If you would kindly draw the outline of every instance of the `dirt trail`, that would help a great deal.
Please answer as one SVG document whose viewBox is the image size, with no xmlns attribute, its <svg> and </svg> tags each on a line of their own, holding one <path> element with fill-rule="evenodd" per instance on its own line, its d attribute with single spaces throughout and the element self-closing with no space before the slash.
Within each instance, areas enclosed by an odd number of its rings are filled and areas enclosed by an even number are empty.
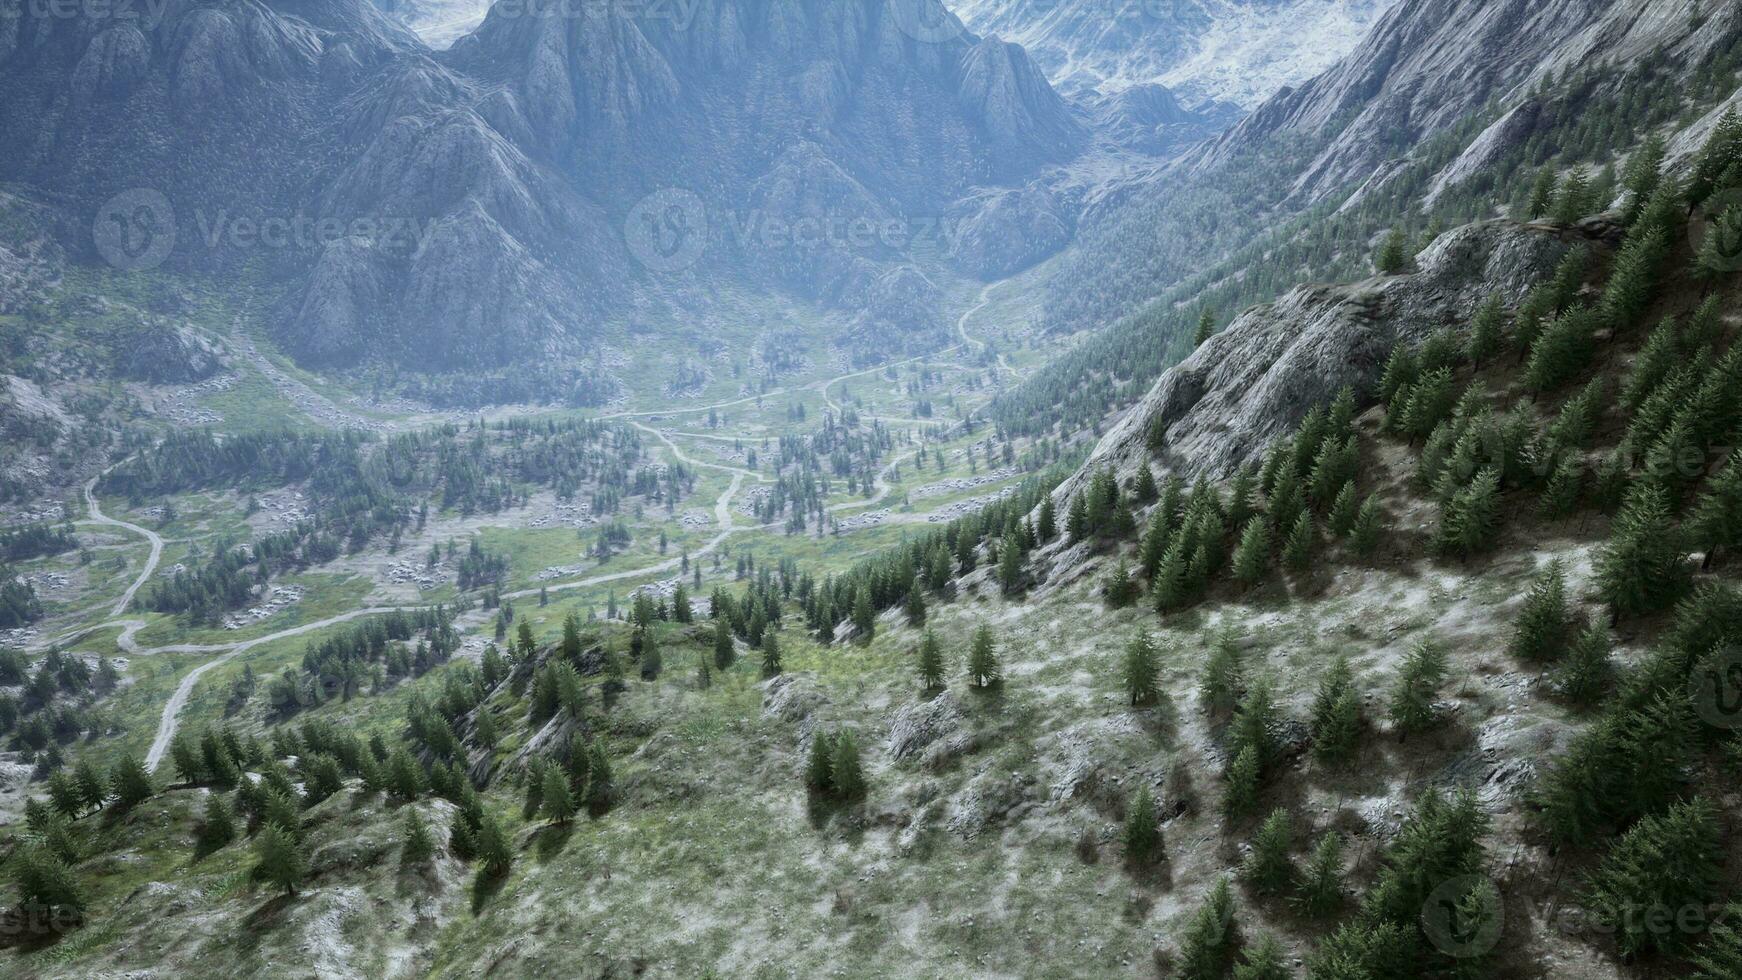
<svg viewBox="0 0 1742 980">
<path fill-rule="evenodd" d="M 89 517 L 80 523 L 95 524 L 122 528 L 143 536 L 150 542 L 150 553 L 141 573 L 120 598 L 111 610 L 110 616 L 122 615 L 139 590 L 153 574 L 161 558 L 164 547 L 164 540 L 155 533 L 137 525 L 103 515 L 94 489 L 100 477 L 95 477 L 85 484 L 84 491 Z"/>
</svg>

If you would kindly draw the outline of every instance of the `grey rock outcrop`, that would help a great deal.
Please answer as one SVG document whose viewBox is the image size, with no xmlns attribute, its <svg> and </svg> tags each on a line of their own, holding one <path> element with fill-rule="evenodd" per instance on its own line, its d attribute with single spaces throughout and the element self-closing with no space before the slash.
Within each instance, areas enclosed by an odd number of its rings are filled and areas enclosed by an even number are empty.
<svg viewBox="0 0 1742 980">
<path fill-rule="evenodd" d="M 1064 501 L 1097 469 L 1111 467 L 1125 479 L 1153 460 L 1160 470 L 1191 480 L 1201 476 L 1219 480 L 1258 458 L 1272 443 L 1288 434 L 1312 407 L 1330 402 L 1345 385 L 1364 395 L 1374 388 L 1393 347 L 1401 342 L 1417 342 L 1441 328 L 1462 329 L 1484 297 L 1497 294 L 1511 305 L 1549 274 L 1569 246 L 1562 233 L 1546 227 L 1497 220 L 1458 228 L 1442 235 L 1417 256 L 1419 272 L 1341 285 L 1308 285 L 1295 288 L 1274 303 L 1248 309 L 1180 364 L 1165 372 L 1148 394 L 1102 439 L 1081 471 L 1056 493 Z M 1164 441 L 1156 454 L 1146 444 L 1152 423 L 1160 426 Z"/>
</svg>

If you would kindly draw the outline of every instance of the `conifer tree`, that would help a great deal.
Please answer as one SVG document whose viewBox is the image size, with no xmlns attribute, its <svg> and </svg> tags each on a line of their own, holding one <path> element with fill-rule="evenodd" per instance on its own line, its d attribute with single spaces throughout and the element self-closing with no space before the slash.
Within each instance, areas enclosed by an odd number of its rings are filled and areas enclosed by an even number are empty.
<svg viewBox="0 0 1742 980">
<path fill-rule="evenodd" d="M 401 863 L 407 866 L 421 865 L 429 861 L 434 854 L 435 844 L 427 826 L 415 807 L 407 807 L 401 852 Z"/>
<path fill-rule="evenodd" d="M 731 630 L 728 624 L 716 621 L 714 632 L 714 640 L 713 659 L 716 669 L 723 671 L 729 670 L 735 661 L 736 655 L 735 645 Z"/>
<path fill-rule="evenodd" d="M 1531 390 L 1540 393 L 1550 392 L 1573 380 L 1590 365 L 1598 323 L 1597 318 L 1588 308 L 1582 306 L 1568 310 L 1545 325 L 1532 344 L 1524 381 Z"/>
<path fill-rule="evenodd" d="M 1335 830 L 1326 832 L 1319 840 L 1301 871 L 1294 903 L 1306 914 L 1316 918 L 1328 916 L 1339 909 L 1345 898 L 1343 882 L 1343 840 Z"/>
<path fill-rule="evenodd" d="M 1231 637 L 1222 636 L 1217 638 L 1205 663 L 1200 684 L 1200 697 L 1206 708 L 1216 714 L 1232 710 L 1239 700 L 1242 688 L 1242 672 L 1238 649 Z"/>
<path fill-rule="evenodd" d="M 1119 609 L 1130 605 L 1136 599 L 1141 587 L 1132 579 L 1128 565 L 1122 558 L 1116 565 L 1103 590 L 1108 608 Z"/>
<path fill-rule="evenodd" d="M 1124 831 L 1125 855 L 1129 864 L 1139 868 L 1152 866 L 1160 857 L 1162 852 L 1162 838 L 1154 799 L 1148 787 L 1140 788 L 1128 811 Z"/>
<path fill-rule="evenodd" d="M 1157 611 L 1163 613 L 1173 611 L 1185 605 L 1189 598 L 1189 568 L 1184 540 L 1176 540 L 1169 546 L 1156 571 L 1151 584 L 1152 597 Z"/>
<path fill-rule="evenodd" d="M 1407 656 L 1395 682 L 1389 708 L 1391 720 L 1400 732 L 1406 735 L 1419 733 L 1432 728 L 1438 718 L 1436 700 L 1447 675 L 1447 664 L 1444 652 L 1434 642 L 1424 640 L 1416 644 Z"/>
<path fill-rule="evenodd" d="M 1499 473 L 1493 466 L 1481 470 L 1467 485 L 1456 491 L 1451 500 L 1442 506 L 1440 524 L 1436 534 L 1436 545 L 1442 553 L 1454 554 L 1467 558 L 1484 550 L 1493 543 L 1499 525 Z"/>
<path fill-rule="evenodd" d="M 27 910 L 38 910 L 49 915 L 55 921 L 83 921 L 88 905 L 86 893 L 64 861 L 45 847 L 36 843 L 26 842 L 19 845 L 10 862 L 10 871 L 18 893 L 20 906 Z"/>
<path fill-rule="evenodd" d="M 1598 589 L 1616 617 L 1644 614 L 1665 608 L 1683 593 L 1690 577 L 1680 533 L 1671 516 L 1667 496 L 1661 487 L 1644 483 L 1633 490 L 1613 526 L 1608 544 L 1599 552 L 1596 564 Z"/>
<path fill-rule="evenodd" d="M 110 785 L 115 807 L 119 810 L 125 811 L 149 799 L 154 793 L 151 778 L 139 760 L 127 754 L 118 760 L 112 771 Z"/>
<path fill-rule="evenodd" d="M 1618 839 L 1588 883 L 1584 904 L 1614 930 L 1619 952 L 1628 957 L 1651 951 L 1675 952 L 1687 941 L 1682 930 L 1656 927 L 1643 910 L 1705 909 L 1719 894 L 1724 856 L 1720 818 L 1716 806 L 1701 797 L 1673 806 L 1665 813 L 1646 816 Z"/>
<path fill-rule="evenodd" d="M 1233 980 L 1290 980 L 1292 973 L 1285 962 L 1282 946 L 1269 934 L 1262 936 L 1257 945 L 1243 952 L 1243 961 L 1234 967 Z"/>
<path fill-rule="evenodd" d="M 1234 757 L 1227 771 L 1224 801 L 1224 812 L 1230 818 L 1238 818 L 1252 813 L 1257 805 L 1262 774 L 1262 766 L 1259 755 L 1259 749 L 1253 745 L 1245 745 Z"/>
<path fill-rule="evenodd" d="M 224 795 L 219 793 L 213 793 L 208 796 L 201 825 L 196 835 L 196 848 L 198 853 L 207 854 L 217 851 L 230 843 L 235 838 L 235 825 L 233 813 Z"/>
<path fill-rule="evenodd" d="M 1565 596 L 1565 577 L 1563 565 L 1557 560 L 1551 562 L 1536 580 L 1526 598 L 1517 620 L 1508 650 L 1510 655 L 1522 660 L 1541 662 L 1559 659 L 1572 639 L 1573 619 Z"/>
<path fill-rule="evenodd" d="M 1334 538 L 1347 538 L 1355 527 L 1359 514 L 1360 501 L 1354 480 L 1350 480 L 1344 484 L 1332 504 L 1327 519 L 1328 528 Z"/>
<path fill-rule="evenodd" d="M 1361 723 L 1359 695 L 1355 688 L 1352 668 L 1346 655 L 1339 654 L 1320 682 L 1316 692 L 1309 727 L 1313 739 L 1312 750 L 1314 757 L 1323 762 L 1334 764 L 1344 762 L 1353 754 Z"/>
<path fill-rule="evenodd" d="M 1194 916 L 1181 941 L 1175 976 L 1181 980 L 1222 980 L 1231 968 L 1238 945 L 1238 935 L 1234 919 L 1233 899 L 1228 879 L 1222 877 L 1212 889 L 1205 903 Z"/>
<path fill-rule="evenodd" d="M 1470 333 L 1466 348 L 1466 355 L 1473 365 L 1478 369 L 1499 350 L 1502 344 L 1505 321 L 1505 308 L 1503 299 L 1496 293 L 1489 296 L 1477 309 L 1472 319 Z"/>
<path fill-rule="evenodd" d="M 614 800 L 614 790 L 612 772 L 609 761 L 601 743 L 593 742 L 588 757 L 588 782 L 585 796 L 589 812 L 596 817 L 608 811 Z"/>
<path fill-rule="evenodd" d="M 917 658 L 917 667 L 923 691 L 931 692 L 943 689 L 945 681 L 945 669 L 941 647 L 935 635 L 929 629 L 922 639 Z"/>
<path fill-rule="evenodd" d="M 542 811 L 549 822 L 555 824 L 566 824 L 571 820 L 575 812 L 575 805 L 567 774 L 560 768 L 554 765 L 546 767 L 543 777 L 543 787 L 541 803 Z"/>
<path fill-rule="evenodd" d="M 844 800 L 857 800 L 864 797 L 866 790 L 865 780 L 857 744 L 850 731 L 843 730 L 834 737 L 830 775 L 831 789 L 836 796 Z"/>
<path fill-rule="evenodd" d="M 1160 699 L 1159 667 L 1155 645 L 1147 633 L 1140 633 L 1126 647 L 1123 665 L 1123 682 L 1130 704 L 1134 706 L 1154 703 Z"/>
<path fill-rule="evenodd" d="M 266 824 L 256 840 L 257 861 L 253 873 L 255 879 L 284 890 L 286 895 L 293 895 L 306 874 L 306 864 L 296 838 L 278 825 Z"/>
<path fill-rule="evenodd" d="M 820 795 L 829 795 L 833 790 L 833 740 L 819 727 L 814 731 L 807 761 L 805 777 L 806 787 L 810 792 Z"/>
<path fill-rule="evenodd" d="M 1375 266 L 1382 275 L 1399 275 L 1409 271 L 1411 260 L 1407 239 L 1401 229 L 1394 228 L 1388 233 L 1375 254 Z"/>
<path fill-rule="evenodd" d="M 1080 543 L 1088 537 L 1091 531 L 1088 509 L 1087 493 L 1079 493 L 1072 498 L 1067 514 L 1066 525 L 1066 534 L 1070 544 Z"/>
<path fill-rule="evenodd" d="M 982 624 L 977 630 L 973 638 L 967 663 L 967 670 L 969 685 L 972 689 L 985 690 L 997 686 L 1002 680 L 993 637 L 989 626 Z"/>
<path fill-rule="evenodd" d="M 1572 642 L 1559 673 L 1560 691 L 1573 703 L 1587 707 L 1597 704 L 1607 693 L 1613 682 L 1614 668 L 1610 659 L 1611 645 L 1607 632 L 1600 624 L 1591 624 Z"/>
<path fill-rule="evenodd" d="M 1384 511 L 1377 496 L 1369 496 L 1363 503 L 1357 515 L 1356 521 L 1350 535 L 1351 547 L 1358 556 L 1370 556 L 1376 552 L 1383 530 Z"/>
<path fill-rule="evenodd" d="M 1724 175 L 1742 159 L 1742 117 L 1731 107 L 1720 118 L 1696 159 L 1687 191 L 1687 201 L 1696 207 L 1725 185 Z"/>
<path fill-rule="evenodd" d="M 512 864 L 513 854 L 507 833 L 495 817 L 486 813 L 479 820 L 476 833 L 476 855 L 480 863 L 479 880 L 499 878 L 507 873 Z"/>
<path fill-rule="evenodd" d="M 1201 313 L 1194 336 L 1194 349 L 1203 345 L 1215 334 L 1216 312 L 1213 308 L 1206 307 Z"/>
<path fill-rule="evenodd" d="M 1303 510 L 1296 520 L 1285 544 L 1284 559 L 1287 565 L 1296 572 L 1304 572 L 1310 567 L 1317 534 L 1310 512 Z"/>
<path fill-rule="evenodd" d="M 1264 517 L 1260 516 L 1249 521 L 1243 532 L 1233 558 L 1233 577 L 1246 586 L 1256 585 L 1267 574 L 1271 556 L 1270 528 Z"/>
<path fill-rule="evenodd" d="M 1037 536 L 1042 543 L 1051 541 L 1057 535 L 1056 516 L 1056 509 L 1051 494 L 1045 494 L 1042 499 L 1037 520 Z"/>
<path fill-rule="evenodd" d="M 1697 280 L 1711 285 L 1742 270 L 1742 205 L 1732 205 L 1709 222 L 1694 261 L 1693 273 Z"/>
<path fill-rule="evenodd" d="M 762 645 L 762 672 L 764 677 L 774 677 L 783 672 L 782 653 L 775 631 L 770 630 L 764 634 Z"/>
<path fill-rule="evenodd" d="M 1295 870 L 1290 857 L 1292 846 L 1292 824 L 1286 809 L 1280 807 L 1273 810 L 1260 827 L 1252 842 L 1251 847 L 1241 867 L 1241 877 L 1259 894 L 1276 894 L 1287 888 L 1292 882 Z"/>
<path fill-rule="evenodd" d="M 872 603 L 869 586 L 861 585 L 855 592 L 852 618 L 857 638 L 862 642 L 869 642 L 875 635 L 875 610 Z"/>
<path fill-rule="evenodd" d="M 923 626 L 928 614 L 921 581 L 916 577 L 908 593 L 905 610 L 909 625 L 915 627 Z"/>
<path fill-rule="evenodd" d="M 1590 183 L 1588 174 L 1583 167 L 1575 167 L 1561 183 L 1550 212 L 1549 219 L 1552 223 L 1563 225 L 1573 225 L 1587 213 L 1590 206 Z"/>
<path fill-rule="evenodd" d="M 1549 520 L 1564 519 L 1577 509 L 1582 492 L 1583 467 L 1576 455 L 1568 454 L 1561 458 L 1544 489 L 1539 505 L 1539 512 L 1542 517 Z"/>
<path fill-rule="evenodd" d="M 1732 455 L 1710 480 L 1689 521 L 1695 540 L 1704 550 L 1704 567 L 1710 568 L 1721 551 L 1742 549 L 1742 449 Z"/>
<path fill-rule="evenodd" d="M 1014 596 L 1021 591 L 1023 583 L 1023 556 L 1020 544 L 1012 537 L 1008 536 L 1001 542 L 998 572 L 998 577 L 1002 591 L 1005 596 Z"/>
<path fill-rule="evenodd" d="M 1627 225 L 1634 224 L 1659 186 L 1662 168 L 1666 155 L 1666 146 L 1663 136 L 1652 134 L 1630 155 L 1622 180 L 1627 199 L 1622 210 L 1622 222 Z"/>
<path fill-rule="evenodd" d="M 1547 215 L 1551 206 L 1556 198 L 1556 192 L 1558 177 L 1552 166 L 1544 166 L 1538 173 L 1533 183 L 1526 208 L 1526 219 L 1535 220 Z"/>
<path fill-rule="evenodd" d="M 1153 473 L 1148 464 L 1140 465 L 1132 491 L 1133 498 L 1140 504 L 1148 504 L 1156 501 L 1159 496 L 1159 489 L 1155 481 Z"/>
</svg>

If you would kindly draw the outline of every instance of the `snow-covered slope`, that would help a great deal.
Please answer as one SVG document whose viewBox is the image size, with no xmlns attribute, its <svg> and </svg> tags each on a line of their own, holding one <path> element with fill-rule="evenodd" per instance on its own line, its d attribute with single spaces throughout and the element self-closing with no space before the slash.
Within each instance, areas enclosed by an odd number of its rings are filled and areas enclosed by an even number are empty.
<svg viewBox="0 0 1742 980">
<path fill-rule="evenodd" d="M 1145 83 L 1163 83 L 1191 104 L 1211 100 L 1231 102 L 1250 109 L 1282 87 L 1316 76 L 1351 51 L 1394 0 L 955 0 L 949 4 L 971 30 L 1019 42 L 1034 55 L 1056 84 L 1064 90 L 1110 92 Z"/>
</svg>

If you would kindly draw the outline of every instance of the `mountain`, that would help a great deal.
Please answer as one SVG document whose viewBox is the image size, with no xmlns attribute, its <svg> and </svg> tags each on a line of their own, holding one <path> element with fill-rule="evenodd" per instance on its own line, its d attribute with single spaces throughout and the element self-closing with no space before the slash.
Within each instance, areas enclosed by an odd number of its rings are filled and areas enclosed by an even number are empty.
<svg viewBox="0 0 1742 980">
<path fill-rule="evenodd" d="M 379 356 L 437 370 L 588 349 L 601 319 L 680 304 L 711 276 L 786 288 L 851 311 L 867 309 L 920 234 L 976 186 L 1021 182 L 1044 166 L 1070 160 L 1087 142 L 1083 124 L 1018 47 L 964 33 L 933 0 L 814 6 L 767 0 L 722 0 L 696 8 L 682 25 L 654 16 L 557 16 L 503 4 L 446 52 L 431 51 L 395 20 L 362 0 L 249 0 L 233 5 L 167 0 L 140 19 L 112 20 L 89 10 L 71 18 L 32 8 L 0 28 L 1 137 L 19 150 L 0 164 L 0 178 L 52 191 L 74 227 L 94 221 L 121 235 L 118 265 L 202 272 L 264 270 L 280 294 L 273 314 L 282 343 L 308 365 L 341 365 Z M 938 329 L 924 303 L 878 322 L 898 347 L 905 333 Z M 84 256 L 96 259 L 105 244 L 75 233 Z M 934 37 L 933 22 L 957 27 Z"/>
<path fill-rule="evenodd" d="M 1251 110 L 1284 85 L 1296 84 L 1323 72 L 1351 49 L 1394 0 L 1186 0 L 1133 3 L 1109 0 L 958 0 L 951 7 L 975 32 L 997 35 L 1024 45 L 1064 91 L 1110 93 L 1145 84 L 1164 84 L 1192 106 L 1223 102 Z"/>
</svg>

